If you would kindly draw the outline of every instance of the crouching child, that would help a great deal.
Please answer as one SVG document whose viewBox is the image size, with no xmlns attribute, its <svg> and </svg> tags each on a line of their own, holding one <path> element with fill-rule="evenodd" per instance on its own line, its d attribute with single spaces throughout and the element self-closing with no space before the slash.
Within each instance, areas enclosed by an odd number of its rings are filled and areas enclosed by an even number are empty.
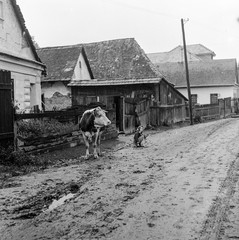
<svg viewBox="0 0 239 240">
<path fill-rule="evenodd" d="M 144 130 L 143 126 L 139 126 L 136 130 L 135 134 L 134 135 L 134 145 L 137 147 L 141 147 L 143 146 L 142 143 L 144 139 L 146 139 L 147 136 L 143 134 L 143 130 Z"/>
</svg>

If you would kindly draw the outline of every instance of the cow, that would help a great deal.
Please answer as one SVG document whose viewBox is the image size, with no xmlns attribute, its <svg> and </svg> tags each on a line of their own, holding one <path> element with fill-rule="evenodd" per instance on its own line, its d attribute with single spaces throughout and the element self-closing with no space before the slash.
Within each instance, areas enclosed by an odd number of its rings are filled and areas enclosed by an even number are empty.
<svg viewBox="0 0 239 240">
<path fill-rule="evenodd" d="M 79 123 L 79 127 L 82 133 L 82 134 L 86 148 L 86 152 L 85 159 L 89 159 L 90 153 L 89 154 L 89 149 L 91 142 L 93 145 L 93 152 L 94 158 L 98 158 L 101 155 L 100 146 L 101 137 L 102 133 L 106 126 L 109 126 L 112 122 L 107 118 L 105 109 L 104 111 L 99 105 L 98 107 L 91 109 L 85 111 L 82 116 Z"/>
</svg>

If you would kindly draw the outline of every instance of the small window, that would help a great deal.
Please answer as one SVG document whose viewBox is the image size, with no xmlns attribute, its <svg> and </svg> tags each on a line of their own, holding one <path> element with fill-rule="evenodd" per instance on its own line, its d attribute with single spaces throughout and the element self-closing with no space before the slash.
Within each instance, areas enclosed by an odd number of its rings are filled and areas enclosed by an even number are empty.
<svg viewBox="0 0 239 240">
<path fill-rule="evenodd" d="M 81 61 L 79 61 L 79 67 L 81 70 L 82 64 L 81 66 Z"/>
<path fill-rule="evenodd" d="M 197 101 L 198 101 L 197 97 L 198 99 L 198 95 L 196 94 L 192 94 L 191 97 L 192 105 L 194 105 L 198 103 Z"/>
<path fill-rule="evenodd" d="M 210 94 L 210 103 L 213 104 L 218 104 L 218 94 L 216 93 L 212 93 L 214 94 Z"/>
</svg>

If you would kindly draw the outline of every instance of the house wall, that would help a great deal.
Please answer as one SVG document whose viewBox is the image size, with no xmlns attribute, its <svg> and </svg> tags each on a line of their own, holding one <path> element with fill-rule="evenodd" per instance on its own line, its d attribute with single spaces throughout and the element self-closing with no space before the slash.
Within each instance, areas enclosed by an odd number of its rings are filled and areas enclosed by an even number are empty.
<svg viewBox="0 0 239 240">
<path fill-rule="evenodd" d="M 161 81 L 160 84 L 160 98 L 159 96 L 160 101 L 160 105 L 173 105 L 184 104 L 184 101 L 182 96 L 180 96 L 174 88 L 164 81 Z"/>
<path fill-rule="evenodd" d="M 16 17 L 10 0 L 0 0 L 1 4 L 0 5 L 2 9 L 0 9 L 1 14 L 0 19 L 0 69 L 5 70 L 11 71 L 11 75 L 14 80 L 14 104 L 21 110 L 29 111 L 34 105 L 38 105 L 41 110 L 41 90 L 40 79 L 43 67 L 36 62 L 34 62 L 35 58 L 29 46 L 26 41 L 23 33 L 19 23 Z"/>
<path fill-rule="evenodd" d="M 208 61 L 213 60 L 213 55 L 209 54 L 204 54 L 206 55 L 197 55 L 200 59 L 204 61 Z"/>
<path fill-rule="evenodd" d="M 11 71 L 11 76 L 14 81 L 14 102 L 15 106 L 21 110 L 28 110 L 35 105 L 39 105 L 41 110 L 41 87 L 40 83 L 41 75 L 41 69 L 36 65 L 25 62 L 24 61 L 20 62 L 12 59 L 4 58 L 0 57 L 0 69 Z"/>
<path fill-rule="evenodd" d="M 42 87 L 42 94 L 44 94 L 45 111 L 46 110 L 51 110 L 53 109 L 58 110 L 66 108 L 72 106 L 71 93 L 71 88 L 66 85 L 70 82 L 68 81 L 57 81 L 51 82 L 43 81 L 41 85 Z M 91 78 L 86 64 L 84 58 L 82 54 L 80 54 L 75 67 L 73 75 L 72 80 L 90 80 Z"/>
<path fill-rule="evenodd" d="M 71 106 L 71 88 L 69 87 L 67 87 L 67 83 L 65 82 L 61 82 L 57 81 L 59 82 L 42 82 L 41 85 L 41 90 L 44 95 L 45 110 L 54 110 L 52 109 L 58 110 L 66 108 L 70 106 Z"/>
<path fill-rule="evenodd" d="M 89 73 L 88 69 L 82 54 L 80 54 L 80 55 L 75 68 L 74 71 L 73 77 L 72 80 L 90 80 L 91 78 L 91 77 Z"/>
<path fill-rule="evenodd" d="M 217 97 L 221 98 L 225 98 L 229 97 L 233 98 L 237 98 L 239 97 L 238 93 L 239 93 L 239 87 L 229 86 L 227 87 L 216 87 L 198 88 L 191 88 L 191 94 L 196 94 L 198 95 L 197 102 L 200 104 L 210 104 L 210 94 L 214 93 L 218 93 L 220 95 Z M 178 88 L 177 90 L 182 93 L 185 97 L 189 97 L 188 96 L 187 88 Z"/>
<path fill-rule="evenodd" d="M 16 56 L 29 59 L 34 60 L 34 56 L 26 41 L 24 37 L 19 23 L 16 17 L 10 0 L 1 0 L 2 4 L 2 11 L 3 13 L 1 18 L 0 19 L 0 51 L 3 52 L 10 54 L 16 55 Z"/>
</svg>

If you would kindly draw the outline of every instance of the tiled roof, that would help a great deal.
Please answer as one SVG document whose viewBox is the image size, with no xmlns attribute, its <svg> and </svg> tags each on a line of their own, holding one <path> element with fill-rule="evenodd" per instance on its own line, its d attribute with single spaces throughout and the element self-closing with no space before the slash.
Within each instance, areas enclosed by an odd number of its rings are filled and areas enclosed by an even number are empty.
<svg viewBox="0 0 239 240">
<path fill-rule="evenodd" d="M 78 48 L 84 47 L 89 64 L 95 78 L 100 80 L 115 79 L 143 79 L 163 77 L 158 71 L 138 44 L 133 38 L 126 38 L 92 43 L 80 44 L 71 46 L 43 48 L 38 50 L 38 52 L 43 61 L 47 65 L 48 71 L 48 77 L 57 80 L 70 80 L 70 76 L 71 72 L 66 73 L 64 69 L 70 64 L 73 66 L 79 54 Z"/>
<path fill-rule="evenodd" d="M 149 58 L 154 64 L 170 62 L 183 62 L 184 60 L 184 55 L 183 46 L 178 46 L 168 52 L 149 53 L 147 54 Z M 215 53 L 201 44 L 194 44 L 192 45 L 188 45 L 186 46 L 187 52 L 187 60 L 190 61 L 202 61 L 202 59 L 200 57 L 200 56 L 205 55 L 210 55 L 215 56 Z"/>
<path fill-rule="evenodd" d="M 63 47 L 43 48 L 37 49 L 37 51 L 40 57 L 47 67 L 47 76 L 42 79 L 42 81 L 69 81 L 72 79 L 75 67 L 76 64 L 82 49 L 81 47 L 73 46 L 75 47 L 69 46 L 70 47 L 65 46 L 67 47 Z"/>
<path fill-rule="evenodd" d="M 197 62 L 188 62 L 190 86 L 194 86 L 214 86 L 233 85 L 238 82 L 237 70 L 236 65 L 236 59 L 224 59 L 220 60 L 215 60 L 204 62 L 203 61 Z M 162 64 L 157 64 L 156 66 L 160 72 L 161 72 L 166 76 L 169 81 L 175 85 L 175 87 L 186 87 L 185 63 L 164 63 Z"/>
<path fill-rule="evenodd" d="M 149 53 L 147 55 L 151 61 L 155 64 L 169 62 L 183 62 L 184 60 L 184 54 L 183 47 L 179 46 L 170 51 L 169 52 Z M 187 57 L 188 61 L 202 61 L 197 56 L 193 54 L 188 51 L 187 52 Z"/>
<path fill-rule="evenodd" d="M 154 78 L 160 75 L 143 50 L 139 45 L 134 38 L 128 38 L 124 39 L 120 39 L 84 44 L 84 45 L 88 59 L 95 78 L 100 79 L 135 79 Z"/>
<path fill-rule="evenodd" d="M 197 55 L 201 55 L 210 54 L 214 56 L 216 56 L 216 54 L 211 50 L 201 44 L 191 44 L 193 45 L 188 45 L 186 46 L 187 50 L 188 51 L 193 54 Z"/>
</svg>

